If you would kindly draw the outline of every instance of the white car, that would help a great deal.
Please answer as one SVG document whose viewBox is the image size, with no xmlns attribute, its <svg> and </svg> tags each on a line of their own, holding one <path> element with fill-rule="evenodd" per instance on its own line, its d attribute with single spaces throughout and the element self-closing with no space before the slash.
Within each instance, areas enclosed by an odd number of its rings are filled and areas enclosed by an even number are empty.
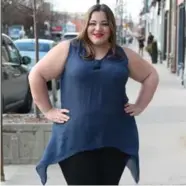
<svg viewBox="0 0 186 186">
<path fill-rule="evenodd" d="M 19 39 L 15 41 L 14 42 L 16 46 L 19 50 L 19 51 L 22 56 L 27 56 L 31 58 L 31 63 L 28 65 L 27 66 L 28 71 L 30 71 L 35 64 L 35 39 L 27 38 L 29 39 Z M 39 48 L 39 60 L 45 56 L 49 51 L 50 50 L 56 45 L 56 42 L 52 40 L 44 39 L 40 39 L 38 40 Z M 50 80 L 48 83 L 47 81 L 48 89 L 50 90 L 52 89 L 52 85 Z M 57 81 L 57 90 L 59 87 L 59 81 Z"/>
<path fill-rule="evenodd" d="M 29 64 L 28 69 L 31 70 L 31 69 L 35 64 L 35 39 L 27 38 L 29 39 L 19 39 L 14 41 L 14 42 L 16 46 L 19 50 L 22 56 L 29 56 L 32 60 L 31 64 Z M 56 45 L 55 41 L 51 40 L 43 39 L 38 39 L 39 47 L 39 60 L 45 56 L 51 48 L 55 46 Z"/>
</svg>

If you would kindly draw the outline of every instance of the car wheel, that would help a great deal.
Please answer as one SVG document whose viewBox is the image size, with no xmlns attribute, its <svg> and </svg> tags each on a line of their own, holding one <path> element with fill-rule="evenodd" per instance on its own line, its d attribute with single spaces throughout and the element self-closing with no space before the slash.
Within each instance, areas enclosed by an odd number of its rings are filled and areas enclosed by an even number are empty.
<svg viewBox="0 0 186 186">
<path fill-rule="evenodd" d="M 25 97 L 25 99 L 23 104 L 19 110 L 20 113 L 29 113 L 31 111 L 32 107 L 32 101 L 33 103 L 32 99 L 32 96 L 30 90 L 31 89 L 29 89 Z"/>
</svg>

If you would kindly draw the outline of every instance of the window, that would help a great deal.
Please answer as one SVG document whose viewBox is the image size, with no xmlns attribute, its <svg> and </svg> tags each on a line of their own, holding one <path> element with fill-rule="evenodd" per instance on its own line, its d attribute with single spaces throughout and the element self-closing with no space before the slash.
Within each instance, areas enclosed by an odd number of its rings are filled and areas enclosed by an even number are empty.
<svg viewBox="0 0 186 186">
<path fill-rule="evenodd" d="M 10 55 L 10 62 L 14 63 L 21 64 L 21 58 L 19 53 L 17 49 L 14 45 L 14 44 L 9 42 L 7 45 L 8 50 Z"/>
<path fill-rule="evenodd" d="M 35 43 L 31 42 L 17 42 L 15 43 L 19 50 L 22 51 L 33 51 L 31 52 L 35 51 Z M 50 45 L 46 43 L 39 43 L 39 51 L 42 52 L 48 52 L 50 49 Z"/>
<path fill-rule="evenodd" d="M 1 47 L 1 51 L 2 55 L 1 58 L 2 60 L 1 59 L 2 63 L 10 62 L 9 61 L 9 59 L 7 50 L 4 42 L 3 42 Z"/>
</svg>

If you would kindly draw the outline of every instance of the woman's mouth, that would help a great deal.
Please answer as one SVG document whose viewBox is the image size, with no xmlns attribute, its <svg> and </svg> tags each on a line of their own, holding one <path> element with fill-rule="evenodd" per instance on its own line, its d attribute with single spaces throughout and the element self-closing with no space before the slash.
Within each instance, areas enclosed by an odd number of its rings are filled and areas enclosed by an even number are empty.
<svg viewBox="0 0 186 186">
<path fill-rule="evenodd" d="M 96 33 L 98 34 L 93 34 L 96 38 L 100 38 L 104 36 L 104 34 L 100 33 Z"/>
</svg>

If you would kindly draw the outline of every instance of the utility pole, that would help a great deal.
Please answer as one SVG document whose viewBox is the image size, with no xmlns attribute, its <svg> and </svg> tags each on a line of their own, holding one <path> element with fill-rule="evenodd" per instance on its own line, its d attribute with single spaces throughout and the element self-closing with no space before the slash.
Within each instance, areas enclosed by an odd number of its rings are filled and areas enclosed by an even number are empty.
<svg viewBox="0 0 186 186">
<path fill-rule="evenodd" d="M 100 0 L 96 0 L 96 3 L 99 4 L 100 4 Z"/>
<path fill-rule="evenodd" d="M 4 168 L 4 162 L 3 147 L 3 124 L 2 117 L 2 113 L 1 113 L 1 117 L 0 121 L 1 129 L 0 128 L 1 132 L 1 166 L 0 164 L 1 168 L 1 182 L 4 182 L 5 181 Z M 1 107 L 1 112 L 3 110 L 2 105 Z"/>
<path fill-rule="evenodd" d="M 0 126 L 1 140 L 1 144 L 0 148 L 1 152 L 1 157 L 0 159 L 1 163 L 0 161 L 1 171 L 1 182 L 4 182 L 5 181 L 4 168 L 4 158 L 3 149 L 4 149 L 3 145 L 4 147 L 3 142 L 3 112 L 2 114 L 3 110 L 3 104 L 1 104 L 0 115 L 1 113 L 0 120 Z M 1 1 L 2 11 L 6 10 L 5 9 L 5 4 L 4 7 L 2 2 Z M 2 22 L 3 21 L 1 15 L 0 18 L 1 24 Z M 1 42 L 2 44 L 2 36 L 0 40 Z M 2 70 L 0 73 L 0 74 L 2 78 L 1 72 L 2 74 Z M 2 85 L 2 81 L 0 77 L 0 79 Z M 1 90 L 1 86 L 0 89 L 1 93 L 2 92 Z M 5 26 L 5 24 L 2 25 Z M 0 100 L 3 101 L 3 99 Z M 4 20 L 4 17 L 3 18 Z"/>
<path fill-rule="evenodd" d="M 33 0 L 33 15 L 34 29 L 35 45 L 35 63 L 37 63 L 39 59 L 39 48 L 38 39 L 37 24 L 37 11 L 36 4 L 36 0 Z M 39 118 L 40 116 L 39 117 L 39 112 L 40 112 L 36 105 L 34 103 L 34 112 L 36 117 Z"/>
</svg>

